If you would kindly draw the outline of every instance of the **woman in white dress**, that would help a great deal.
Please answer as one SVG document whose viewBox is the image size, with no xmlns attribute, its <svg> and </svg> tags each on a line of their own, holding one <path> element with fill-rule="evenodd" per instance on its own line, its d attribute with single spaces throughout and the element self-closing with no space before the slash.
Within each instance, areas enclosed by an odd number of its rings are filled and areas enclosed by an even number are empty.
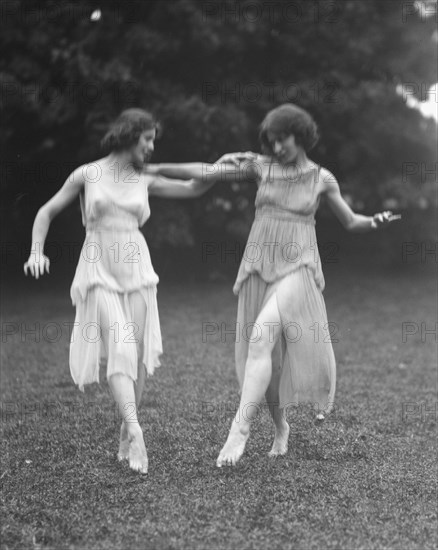
<svg viewBox="0 0 438 550">
<path fill-rule="evenodd" d="M 302 403 L 312 403 L 320 420 L 332 410 L 335 395 L 336 367 L 323 295 L 324 281 L 316 240 L 315 215 L 321 196 L 325 196 L 333 212 L 348 231 L 367 232 L 384 226 L 400 217 L 388 212 L 367 216 L 354 213 L 341 195 L 338 183 L 332 174 L 309 159 L 307 154 L 318 141 L 318 128 L 309 113 L 292 104 L 284 104 L 269 112 L 261 124 L 260 137 L 264 155 L 238 153 L 225 155 L 218 162 L 226 163 L 223 167 L 204 165 L 205 174 L 221 174 L 223 181 L 231 181 L 238 173 L 257 182 L 256 213 L 234 288 L 238 298 L 237 326 L 239 330 L 235 348 L 236 369 L 241 391 L 241 399 L 226 442 L 217 459 L 217 466 L 235 465 L 242 456 L 250 431 L 250 425 L 258 413 L 261 402 L 265 396 L 274 424 L 275 434 L 270 457 L 287 453 L 289 429 L 285 413 L 288 407 Z M 160 164 L 147 166 L 151 173 L 174 177 L 193 177 L 198 169 L 196 164 Z M 244 328 L 254 327 L 248 335 L 241 332 Z"/>
<path fill-rule="evenodd" d="M 28 271 L 37 279 L 49 270 L 50 260 L 44 253 L 44 246 L 51 220 L 79 196 L 86 235 L 71 289 L 72 302 L 76 307 L 76 316 L 70 344 L 70 368 L 73 379 L 82 391 L 84 385 L 99 381 L 99 365 L 106 365 L 108 382 L 123 419 L 120 432 L 118 460 L 128 460 L 130 468 L 143 474 L 148 472 L 148 458 L 137 412 L 141 400 L 146 373 L 151 375 L 159 364 L 162 345 L 156 294 L 157 276 L 152 266 L 147 244 L 139 229 L 150 216 L 148 197 L 189 198 L 199 196 L 211 187 L 218 175 L 211 172 L 208 178 L 201 163 L 192 164 L 192 170 L 200 179 L 181 180 L 149 175 L 144 172 L 144 166 L 153 151 L 158 126 L 152 115 L 140 109 L 130 109 L 123 112 L 111 127 L 103 140 L 103 146 L 111 152 L 106 157 L 79 167 L 69 176 L 61 189 L 39 209 L 33 225 L 31 254 L 24 266 L 25 275 Z"/>
</svg>

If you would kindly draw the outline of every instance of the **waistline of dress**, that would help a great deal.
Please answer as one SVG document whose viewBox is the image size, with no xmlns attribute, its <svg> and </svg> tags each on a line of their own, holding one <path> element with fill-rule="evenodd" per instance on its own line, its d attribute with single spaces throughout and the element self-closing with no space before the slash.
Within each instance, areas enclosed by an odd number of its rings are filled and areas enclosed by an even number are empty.
<svg viewBox="0 0 438 550">
<path fill-rule="evenodd" d="M 104 223 L 98 222 L 88 222 L 85 227 L 86 232 L 115 232 L 119 233 L 122 232 L 126 232 L 131 233 L 129 232 L 139 231 L 139 227 L 136 223 L 119 225 L 117 223 L 113 224 Z"/>
<path fill-rule="evenodd" d="M 256 209 L 255 216 L 256 219 L 266 218 L 270 218 L 288 221 L 292 221 L 315 225 L 315 219 L 314 214 L 302 214 L 294 212 L 275 206 L 264 206 Z"/>
</svg>

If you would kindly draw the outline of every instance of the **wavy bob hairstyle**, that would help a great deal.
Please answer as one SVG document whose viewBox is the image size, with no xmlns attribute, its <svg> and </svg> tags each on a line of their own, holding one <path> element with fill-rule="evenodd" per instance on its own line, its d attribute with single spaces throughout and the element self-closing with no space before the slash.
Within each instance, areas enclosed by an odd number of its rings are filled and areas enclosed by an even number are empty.
<svg viewBox="0 0 438 550">
<path fill-rule="evenodd" d="M 263 153 L 273 155 L 272 145 L 268 138 L 268 132 L 278 138 L 282 138 L 294 135 L 297 144 L 301 146 L 307 153 L 315 146 L 319 139 L 318 127 L 310 114 L 303 109 L 293 104 L 287 103 L 280 106 L 268 112 L 260 126 L 259 137 Z"/>
<path fill-rule="evenodd" d="M 161 127 L 152 114 L 142 109 L 136 108 L 131 108 L 123 111 L 111 125 L 109 129 L 101 141 L 101 145 L 104 150 L 108 152 L 125 150 L 137 143 L 142 133 L 146 131 L 155 129 L 158 137 Z"/>
</svg>

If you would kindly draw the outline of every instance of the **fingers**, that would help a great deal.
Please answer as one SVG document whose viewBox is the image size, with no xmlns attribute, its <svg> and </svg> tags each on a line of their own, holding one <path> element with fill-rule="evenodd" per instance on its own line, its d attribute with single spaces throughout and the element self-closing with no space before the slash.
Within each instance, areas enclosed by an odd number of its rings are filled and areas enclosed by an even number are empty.
<svg viewBox="0 0 438 550">
<path fill-rule="evenodd" d="M 385 225 L 397 220 L 401 219 L 401 215 L 395 215 L 390 211 L 386 211 L 381 213 L 375 214 L 374 218 L 376 222 L 380 225 Z"/>
<path fill-rule="evenodd" d="M 247 160 L 254 160 L 257 158 L 257 154 L 250 152 L 239 152 L 237 153 L 232 153 L 226 154 L 221 157 L 220 162 L 222 162 L 227 163 L 227 162 L 231 163 L 235 165 L 239 165 L 242 161 Z"/>
<path fill-rule="evenodd" d="M 382 213 L 384 222 L 388 223 L 401 219 L 401 215 L 394 215 L 392 211 L 386 211 Z"/>
<path fill-rule="evenodd" d="M 250 152 L 246 152 L 244 153 L 239 153 L 239 158 L 241 158 L 244 160 L 254 160 L 257 158 L 257 154 Z"/>
<path fill-rule="evenodd" d="M 24 273 L 27 277 L 28 271 L 29 271 L 33 277 L 37 279 L 41 276 L 46 272 L 50 275 L 50 261 L 48 257 L 43 255 L 42 257 L 38 258 L 38 260 L 27 261 L 23 266 L 24 270 Z"/>
<path fill-rule="evenodd" d="M 383 222 L 381 223 L 388 221 L 390 216 L 392 215 L 392 212 L 390 211 L 385 211 L 383 212 L 378 214 L 379 221 Z"/>
<path fill-rule="evenodd" d="M 252 162 L 256 160 L 257 156 L 256 154 L 249 152 L 245 153 L 239 153 L 235 155 L 233 155 L 233 162 L 235 162 L 235 164 L 239 165 L 244 162 Z"/>
<path fill-rule="evenodd" d="M 43 255 L 37 267 L 36 273 L 37 272 L 38 274 L 38 269 L 41 277 L 45 272 L 49 273 L 50 260 L 49 259 L 47 256 Z"/>
<path fill-rule="evenodd" d="M 48 273 L 49 273 L 50 261 L 48 257 L 47 256 L 43 256 L 44 260 L 43 265 L 43 273 L 44 271 Z"/>
<path fill-rule="evenodd" d="M 228 162 L 236 166 L 238 166 L 240 163 L 241 162 L 238 157 L 234 157 L 234 156 L 229 158 L 224 162 Z"/>
<path fill-rule="evenodd" d="M 30 262 L 26 262 L 24 265 L 24 272 L 27 277 L 28 271 L 30 271 L 31 276 L 35 276 L 34 269 L 34 265 L 29 263 Z"/>
</svg>

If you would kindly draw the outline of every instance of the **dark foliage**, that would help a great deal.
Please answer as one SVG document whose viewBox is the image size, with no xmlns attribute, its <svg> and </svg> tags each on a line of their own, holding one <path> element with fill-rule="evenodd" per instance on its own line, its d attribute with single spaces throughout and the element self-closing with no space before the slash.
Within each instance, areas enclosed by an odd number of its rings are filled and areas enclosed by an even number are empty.
<svg viewBox="0 0 438 550">
<path fill-rule="evenodd" d="M 138 107 L 153 111 L 163 123 L 164 133 L 156 149 L 155 161 L 213 161 L 227 151 L 258 149 L 258 126 L 269 109 L 290 100 L 310 111 L 321 129 L 322 139 L 312 153 L 314 160 L 328 167 L 336 175 L 355 209 L 370 213 L 382 207 L 414 211 L 413 218 L 431 218 L 436 177 L 436 125 L 406 105 L 396 86 L 404 86 L 421 100 L 436 77 L 435 17 L 426 17 L 402 0 L 347 0 L 336 2 L 287 2 L 241 1 L 199 2 L 194 0 L 150 1 L 129 0 L 122 2 L 87 0 L 7 0 L 1 4 L 0 108 L 2 120 L 0 135 L 4 232 L 6 240 L 28 241 L 32 220 L 39 206 L 55 192 L 76 165 L 100 157 L 99 143 L 109 124 L 123 108 Z M 247 185 L 218 185 L 199 202 L 155 204 L 148 232 L 153 247 L 155 234 L 161 232 L 155 247 L 178 245 L 182 235 L 187 246 L 209 230 L 212 218 L 228 239 L 239 227 L 239 239 L 244 239 L 251 219 L 243 213 L 253 190 Z M 171 231 L 164 235 L 160 215 L 164 210 L 181 228 L 175 243 Z M 65 215 L 79 236 L 80 228 L 76 208 Z M 411 226 L 400 230 L 410 234 Z M 91 15 L 101 9 L 101 17 Z"/>
</svg>

